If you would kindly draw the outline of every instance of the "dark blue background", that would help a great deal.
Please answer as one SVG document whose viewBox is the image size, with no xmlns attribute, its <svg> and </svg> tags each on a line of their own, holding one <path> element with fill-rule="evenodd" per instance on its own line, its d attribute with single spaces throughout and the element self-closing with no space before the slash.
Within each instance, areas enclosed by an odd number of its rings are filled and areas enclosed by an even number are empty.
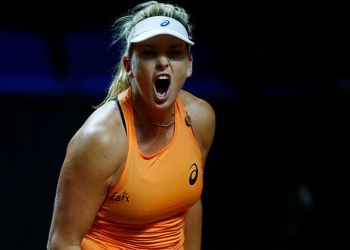
<svg viewBox="0 0 350 250">
<path fill-rule="evenodd" d="M 349 108 L 350 58 L 348 31 L 349 23 L 345 6 L 313 4 L 259 4 L 227 3 L 222 1 L 206 4 L 177 1 L 190 11 L 196 26 L 194 37 L 194 75 L 184 87 L 209 101 L 217 112 L 217 132 L 205 171 L 203 242 L 203 249 L 318 249 L 322 246 L 337 249 L 349 249 L 347 190 L 348 186 L 347 173 L 350 135 L 348 113 Z M 44 249 L 49 228 L 57 179 L 68 141 L 92 111 L 92 106 L 102 102 L 111 73 L 110 68 L 118 59 L 118 48 L 107 49 L 108 39 L 106 32 L 114 18 L 140 1 L 92 3 L 77 4 L 60 2 L 41 3 L 37 2 L 11 3 L 1 7 L 0 25 L 0 105 L 1 117 L 0 130 L 1 142 L 0 151 L 2 175 L 1 187 L 2 195 L 1 203 L 3 238 L 14 249 Z M 8 34 L 20 34 L 16 42 L 6 40 Z"/>
</svg>

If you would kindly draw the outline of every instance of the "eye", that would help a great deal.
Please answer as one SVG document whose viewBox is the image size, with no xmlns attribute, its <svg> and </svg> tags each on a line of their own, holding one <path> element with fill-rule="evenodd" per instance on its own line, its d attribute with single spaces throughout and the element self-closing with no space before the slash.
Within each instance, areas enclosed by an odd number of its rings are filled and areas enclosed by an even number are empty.
<svg viewBox="0 0 350 250">
<path fill-rule="evenodd" d="M 141 55 L 144 57 L 151 57 L 156 55 L 156 52 L 152 50 L 146 50 L 142 51 Z"/>
<path fill-rule="evenodd" d="M 176 55 L 180 54 L 183 52 L 179 50 L 173 50 L 169 52 L 171 53 L 169 54 Z"/>
<path fill-rule="evenodd" d="M 172 50 L 168 53 L 171 57 L 175 58 L 180 57 L 182 55 L 182 51 L 180 50 Z"/>
</svg>

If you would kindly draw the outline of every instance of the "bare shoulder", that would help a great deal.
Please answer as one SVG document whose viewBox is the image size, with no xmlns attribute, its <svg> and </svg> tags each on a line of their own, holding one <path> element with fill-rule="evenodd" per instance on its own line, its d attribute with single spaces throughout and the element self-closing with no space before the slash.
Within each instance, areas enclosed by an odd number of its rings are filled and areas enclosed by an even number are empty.
<svg viewBox="0 0 350 250">
<path fill-rule="evenodd" d="M 210 148 L 215 134 L 216 124 L 216 119 L 215 112 L 213 108 L 210 103 L 203 99 L 197 97 L 190 93 L 186 91 L 182 90 L 180 93 L 180 97 L 188 114 L 191 118 L 192 122 L 192 127 L 197 140 L 202 149 L 202 152 L 205 158 L 206 158 L 208 152 Z"/>
<path fill-rule="evenodd" d="M 75 134 L 70 141 L 68 145 L 66 159 L 71 167 L 84 168 L 85 173 L 98 174 L 103 178 L 113 175 L 117 169 L 118 165 L 122 164 L 127 151 L 126 142 L 126 132 L 122 122 L 119 109 L 115 102 L 111 101 L 100 107 L 92 113 L 81 127 Z"/>
<path fill-rule="evenodd" d="M 184 90 L 183 89 L 180 93 L 180 97 L 184 105 L 187 112 L 195 122 L 200 123 L 204 122 L 203 126 L 204 125 L 210 125 L 208 126 L 215 124 L 216 121 L 215 112 L 213 108 L 210 103 L 205 100 L 195 96 L 192 94 Z"/>
</svg>

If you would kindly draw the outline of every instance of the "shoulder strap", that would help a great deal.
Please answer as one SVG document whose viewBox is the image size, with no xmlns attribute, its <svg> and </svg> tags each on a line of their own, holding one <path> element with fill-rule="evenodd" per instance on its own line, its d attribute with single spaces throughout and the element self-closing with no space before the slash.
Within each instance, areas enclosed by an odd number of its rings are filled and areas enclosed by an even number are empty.
<svg viewBox="0 0 350 250">
<path fill-rule="evenodd" d="M 126 126 L 124 116 L 122 109 L 120 105 L 120 103 L 117 97 L 114 97 L 113 99 L 117 104 L 120 111 L 121 116 L 122 120 L 125 130 L 126 130 Z"/>
</svg>

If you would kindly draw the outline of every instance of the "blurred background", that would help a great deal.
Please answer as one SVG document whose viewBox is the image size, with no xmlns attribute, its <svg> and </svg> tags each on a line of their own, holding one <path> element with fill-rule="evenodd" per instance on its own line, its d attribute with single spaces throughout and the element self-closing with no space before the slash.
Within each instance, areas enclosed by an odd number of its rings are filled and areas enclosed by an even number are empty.
<svg viewBox="0 0 350 250">
<path fill-rule="evenodd" d="M 183 87 L 212 103 L 217 115 L 217 131 L 205 172 L 203 238 L 203 249 L 318 249 L 322 246 L 334 249 L 349 249 L 348 180 L 350 125 L 348 117 L 349 109 L 350 73 L 349 20 L 346 7 L 335 3 L 268 3 L 229 3 L 222 1 L 202 4 L 186 1 L 172 1 L 188 9 L 195 27 L 193 52 L 194 60 L 194 74 Z M 68 141 L 105 96 L 114 66 L 119 60 L 118 47 L 109 48 L 110 37 L 109 28 L 116 17 L 141 1 L 109 1 L 78 4 L 59 2 L 17 2 L 2 4 L 0 19 L 0 103 L 1 118 L 0 129 L 1 141 L 0 150 L 2 177 L 1 186 L 2 238 L 14 249 L 45 249 L 52 212 L 57 179 Z"/>
</svg>

